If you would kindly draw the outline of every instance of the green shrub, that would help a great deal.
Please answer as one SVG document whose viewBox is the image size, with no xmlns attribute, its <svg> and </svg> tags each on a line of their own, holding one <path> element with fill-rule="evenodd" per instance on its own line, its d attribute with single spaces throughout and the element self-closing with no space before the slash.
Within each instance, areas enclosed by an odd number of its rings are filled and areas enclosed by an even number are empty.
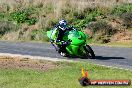
<svg viewBox="0 0 132 88">
<path fill-rule="evenodd" d="M 110 25 L 105 21 L 103 20 L 101 20 L 96 22 L 92 22 L 88 25 L 88 29 L 89 29 L 93 32 L 92 35 L 93 33 L 92 38 L 94 38 L 94 41 L 100 41 L 102 43 L 106 43 L 110 42 L 110 37 L 116 33 L 118 31 Z"/>
<path fill-rule="evenodd" d="M 28 18 L 28 14 L 23 12 L 24 11 L 19 11 L 21 12 L 15 12 L 11 14 L 11 18 L 18 23 L 25 23 Z"/>
<path fill-rule="evenodd" d="M 87 27 L 88 23 L 92 21 L 96 21 L 96 17 L 99 16 L 103 15 L 101 13 L 101 12 L 95 9 L 92 9 L 85 14 L 85 15 L 79 17 L 83 17 L 80 19 L 81 18 L 77 19 L 77 18 L 73 21 L 73 25 L 77 28 L 82 30 L 83 29 Z M 83 19 L 82 20 L 82 18 L 83 18 Z"/>
<path fill-rule="evenodd" d="M 34 17 L 32 18 L 31 18 L 26 21 L 28 24 L 28 25 L 32 25 L 36 23 L 37 21 L 38 20 Z"/>
<path fill-rule="evenodd" d="M 32 25 L 36 23 L 37 22 L 37 18 L 33 17 L 29 17 L 32 15 L 32 10 L 28 9 L 24 9 L 24 10 L 17 11 L 10 14 L 11 15 L 11 19 L 17 23 L 29 23 L 27 24 Z"/>
<path fill-rule="evenodd" d="M 104 31 L 104 35 L 110 35 L 110 36 L 114 34 L 115 32 L 116 34 L 116 29 L 115 29 L 105 21 L 101 20 L 100 21 L 94 22 L 89 24 L 88 27 L 89 29 L 93 30 L 94 33 L 97 33 L 98 31 L 102 31 L 102 34 Z"/>
<path fill-rule="evenodd" d="M 89 13 L 88 14 L 86 18 L 88 22 L 92 21 L 96 21 L 96 17 L 102 15 L 101 12 L 95 9 Z"/>
<path fill-rule="evenodd" d="M 78 20 L 73 20 L 76 22 L 73 22 L 73 26 L 78 29 L 81 30 L 85 28 L 86 28 L 87 22 L 86 20 L 82 20 L 76 19 Z"/>
<path fill-rule="evenodd" d="M 132 12 L 132 4 L 123 4 L 125 5 L 114 6 L 116 7 L 112 10 L 112 14 L 118 14 L 118 15 L 128 12 Z"/>
<path fill-rule="evenodd" d="M 96 9 L 101 12 L 101 14 L 105 16 L 109 14 L 110 14 L 113 9 L 112 7 L 100 7 L 96 8 Z"/>
<path fill-rule="evenodd" d="M 0 13 L 0 19 L 4 18 L 4 13 Z"/>
<path fill-rule="evenodd" d="M 7 13 L 1 12 L 0 15 L 0 21 L 8 21 L 9 17 L 9 14 Z"/>
</svg>

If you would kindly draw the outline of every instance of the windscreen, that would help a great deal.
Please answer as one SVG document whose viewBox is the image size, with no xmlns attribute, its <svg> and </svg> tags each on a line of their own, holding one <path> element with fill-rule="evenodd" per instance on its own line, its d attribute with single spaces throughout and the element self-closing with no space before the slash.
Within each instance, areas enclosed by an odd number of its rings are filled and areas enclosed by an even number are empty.
<svg viewBox="0 0 132 88">
<path fill-rule="evenodd" d="M 69 33 L 69 37 L 80 37 L 80 35 L 78 31 L 76 30 L 71 30 Z"/>
</svg>

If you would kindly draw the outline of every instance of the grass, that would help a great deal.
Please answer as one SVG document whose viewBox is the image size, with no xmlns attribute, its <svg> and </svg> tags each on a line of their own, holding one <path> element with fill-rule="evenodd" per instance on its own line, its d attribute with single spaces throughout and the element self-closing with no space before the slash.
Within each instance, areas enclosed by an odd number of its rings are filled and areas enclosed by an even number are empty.
<svg viewBox="0 0 132 88">
<path fill-rule="evenodd" d="M 0 88 L 81 88 L 81 86 L 78 81 L 78 78 L 81 77 L 81 68 L 84 67 L 86 71 L 87 70 L 88 70 L 90 79 L 128 79 L 132 80 L 132 71 L 123 70 L 110 68 L 99 66 L 91 64 L 89 64 L 85 62 L 56 62 L 55 61 L 56 65 L 63 65 L 59 68 L 56 68 L 51 70 L 45 71 L 39 71 L 27 69 L 7 69 L 1 68 L 0 71 Z M 115 86 L 111 86 L 107 88 L 123 88 L 125 87 L 123 86 L 119 86 L 113 87 Z M 89 86 L 85 88 L 95 88 L 98 86 Z M 102 86 L 98 88 L 104 88 L 104 86 Z M 131 88 L 128 86 L 124 88 Z"/>
<path fill-rule="evenodd" d="M 96 43 L 92 45 L 106 46 L 119 47 L 127 47 L 132 48 L 132 41 L 123 41 L 125 42 L 121 41 L 123 42 L 112 42 L 104 44 L 100 44 L 98 43 L 99 44 Z"/>
</svg>

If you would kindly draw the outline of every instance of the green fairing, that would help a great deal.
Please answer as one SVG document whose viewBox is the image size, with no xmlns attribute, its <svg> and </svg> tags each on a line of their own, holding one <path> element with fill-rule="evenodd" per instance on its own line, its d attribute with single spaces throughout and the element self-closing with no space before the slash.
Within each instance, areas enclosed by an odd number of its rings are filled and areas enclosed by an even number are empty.
<svg viewBox="0 0 132 88">
<path fill-rule="evenodd" d="M 71 40 L 72 41 L 70 45 L 66 47 L 67 51 L 71 54 L 76 55 L 80 55 L 83 51 L 83 46 L 85 45 L 86 41 L 86 36 L 82 31 L 74 30 L 70 30 L 72 31 L 68 31 L 66 32 L 64 37 L 63 38 L 64 42 L 65 41 Z"/>
<path fill-rule="evenodd" d="M 87 53 L 85 52 L 84 47 L 85 45 L 86 47 L 86 37 L 87 39 L 86 33 L 85 35 L 82 31 L 76 30 L 69 30 L 71 31 L 67 31 L 63 37 L 63 40 L 66 41 L 71 41 L 70 45 L 67 46 L 66 49 L 68 53 L 72 55 L 81 56 Z M 51 38 L 52 31 L 53 30 L 49 31 L 48 30 L 47 35 L 50 39 Z M 54 39 L 56 38 L 56 35 L 52 35 L 53 36 L 55 36 L 55 37 L 52 37 L 52 40 L 56 40 Z"/>
<path fill-rule="evenodd" d="M 52 30 L 48 31 L 47 30 L 47 34 L 48 38 L 50 38 L 52 31 Z"/>
<path fill-rule="evenodd" d="M 55 31 L 51 30 L 46 32 L 48 33 L 47 34 L 48 38 L 53 39 L 51 40 L 56 40 L 58 32 L 59 31 Z"/>
</svg>

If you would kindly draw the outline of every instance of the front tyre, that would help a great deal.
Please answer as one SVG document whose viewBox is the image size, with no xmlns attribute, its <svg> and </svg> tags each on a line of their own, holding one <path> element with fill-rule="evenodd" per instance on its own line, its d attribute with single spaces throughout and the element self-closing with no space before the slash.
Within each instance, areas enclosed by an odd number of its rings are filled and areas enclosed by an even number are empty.
<svg viewBox="0 0 132 88">
<path fill-rule="evenodd" d="M 86 53 L 86 57 L 92 59 L 96 58 L 95 57 L 94 51 L 92 49 L 89 45 L 85 45 L 87 46 L 84 46 L 84 49 Z"/>
</svg>

